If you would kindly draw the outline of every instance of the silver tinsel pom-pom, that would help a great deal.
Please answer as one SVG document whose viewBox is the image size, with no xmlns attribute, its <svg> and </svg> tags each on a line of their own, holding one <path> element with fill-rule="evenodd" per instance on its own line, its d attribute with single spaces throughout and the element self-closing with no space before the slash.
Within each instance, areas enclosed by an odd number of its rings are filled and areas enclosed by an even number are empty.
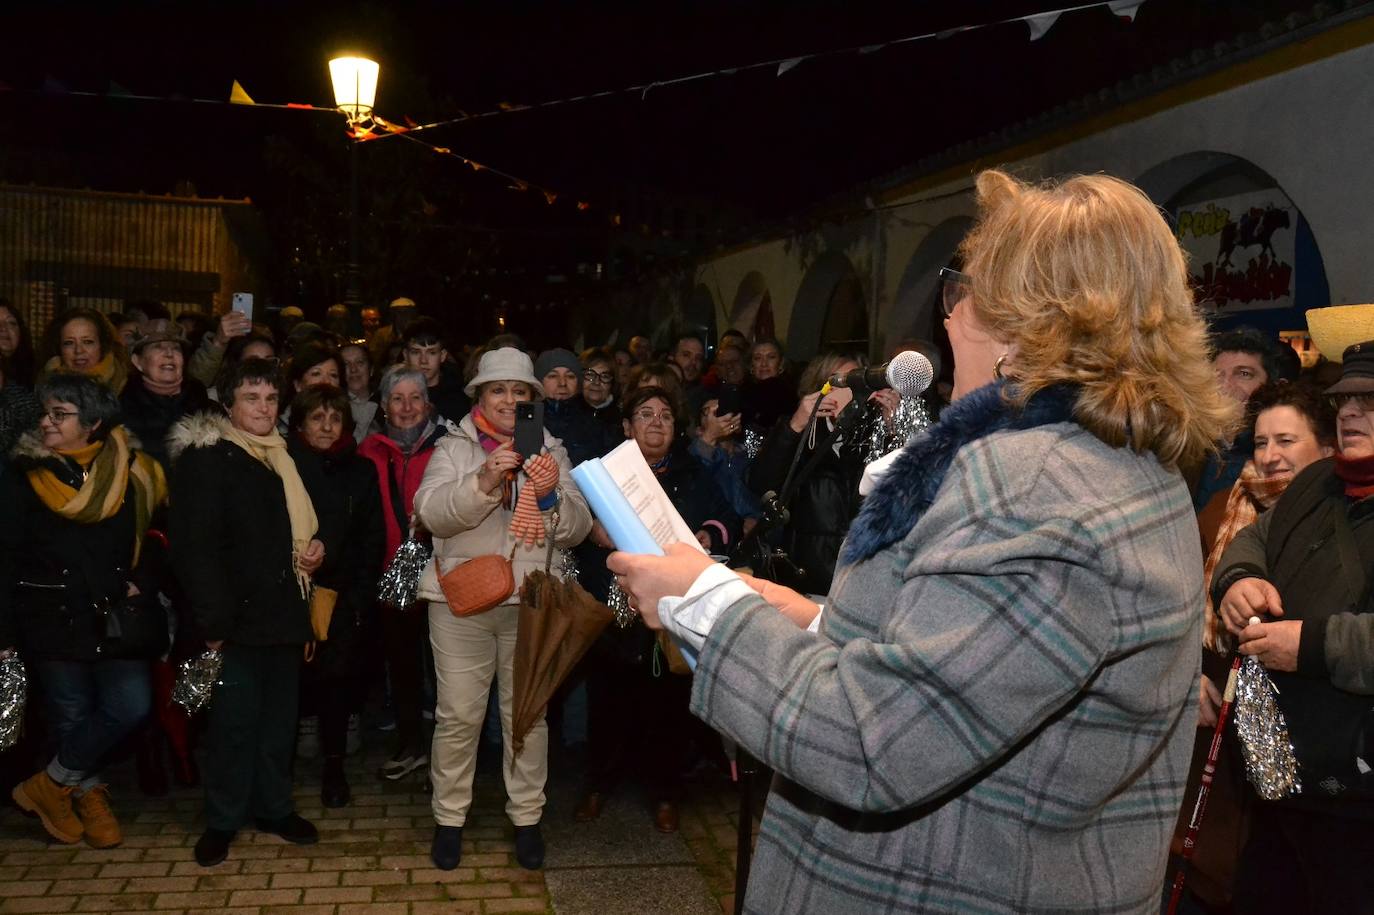
<svg viewBox="0 0 1374 915">
<path fill-rule="evenodd" d="M 557 560 L 555 564 L 555 573 L 565 582 L 572 582 L 577 580 L 579 573 L 577 561 L 571 550 L 559 550 Z"/>
<path fill-rule="evenodd" d="M 1298 765 L 1285 720 L 1276 700 L 1277 688 L 1258 659 L 1252 656 L 1245 659 L 1237 676 L 1233 718 L 1246 763 L 1247 777 L 1261 798 L 1275 801 L 1302 792 L 1298 772 Z"/>
<path fill-rule="evenodd" d="M 628 628 L 634 621 L 637 614 L 630 606 L 627 597 L 619 586 L 617 581 L 613 579 L 608 590 L 606 604 L 614 612 L 614 621 L 619 628 Z"/>
<path fill-rule="evenodd" d="M 223 658 L 221 651 L 210 648 L 195 658 L 188 659 L 182 662 L 172 692 L 172 701 L 183 708 L 188 716 L 193 715 L 209 703 L 222 670 Z"/>
<path fill-rule="evenodd" d="M 874 410 L 865 427 L 865 435 L 861 443 L 863 463 L 866 465 L 898 448 L 904 447 L 916 433 L 931 426 L 931 418 L 920 396 L 911 397 L 903 396 L 894 414 L 890 426 L 884 421 L 880 410 Z"/>
<path fill-rule="evenodd" d="M 22 729 L 27 698 L 27 680 L 24 666 L 18 655 L 13 653 L 0 661 L 0 751 L 5 751 L 16 744 Z"/>
<path fill-rule="evenodd" d="M 420 577 L 432 554 L 431 548 L 423 542 L 412 537 L 401 544 L 391 562 L 383 573 L 378 583 L 378 598 L 382 603 L 403 610 L 414 604 L 417 598 Z"/>
<path fill-rule="evenodd" d="M 750 460 L 755 459 L 762 447 L 765 440 L 764 434 L 758 430 L 753 428 L 747 428 L 744 433 L 743 438 L 743 445 L 745 452 Z"/>
</svg>

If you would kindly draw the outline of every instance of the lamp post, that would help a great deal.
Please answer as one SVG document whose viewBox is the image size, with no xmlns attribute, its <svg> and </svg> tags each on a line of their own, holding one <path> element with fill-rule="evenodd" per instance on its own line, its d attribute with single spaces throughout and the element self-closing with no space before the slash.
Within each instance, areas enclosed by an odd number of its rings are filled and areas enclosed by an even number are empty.
<svg viewBox="0 0 1374 915">
<path fill-rule="evenodd" d="M 341 56 L 328 61 L 337 108 L 347 119 L 354 136 L 350 141 L 349 256 L 344 303 L 349 308 L 352 324 L 360 327 L 362 300 L 360 281 L 358 159 L 356 132 L 371 121 L 379 74 L 379 65 L 374 61 L 360 56 Z"/>
</svg>

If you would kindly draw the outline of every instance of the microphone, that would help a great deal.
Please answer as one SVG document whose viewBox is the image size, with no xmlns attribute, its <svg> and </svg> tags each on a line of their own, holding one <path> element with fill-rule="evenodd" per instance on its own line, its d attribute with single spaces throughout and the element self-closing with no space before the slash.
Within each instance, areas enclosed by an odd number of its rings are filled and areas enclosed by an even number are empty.
<svg viewBox="0 0 1374 915">
<path fill-rule="evenodd" d="M 871 391 L 892 388 L 905 397 L 914 397 L 924 392 L 933 382 L 933 366 L 927 357 L 917 351 L 904 351 L 899 353 L 887 364 L 855 369 L 849 372 L 835 374 L 827 381 L 830 387 L 865 388 Z"/>
</svg>

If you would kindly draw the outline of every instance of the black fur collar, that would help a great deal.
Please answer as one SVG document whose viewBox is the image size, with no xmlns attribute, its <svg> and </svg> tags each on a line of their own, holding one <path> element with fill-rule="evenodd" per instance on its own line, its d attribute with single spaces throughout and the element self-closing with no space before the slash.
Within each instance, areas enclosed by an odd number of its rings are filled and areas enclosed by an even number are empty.
<svg viewBox="0 0 1374 915">
<path fill-rule="evenodd" d="M 1077 389 L 1063 385 L 1038 392 L 1021 411 L 1014 411 L 1003 398 L 1005 383 L 992 383 L 976 390 L 942 411 L 939 422 L 909 444 L 867 498 L 848 535 L 841 560 L 848 565 L 865 559 L 906 537 L 931 504 L 959 448 L 992 433 L 1005 430 L 1025 429 L 1073 420 L 1073 410 L 1077 400 Z"/>
</svg>

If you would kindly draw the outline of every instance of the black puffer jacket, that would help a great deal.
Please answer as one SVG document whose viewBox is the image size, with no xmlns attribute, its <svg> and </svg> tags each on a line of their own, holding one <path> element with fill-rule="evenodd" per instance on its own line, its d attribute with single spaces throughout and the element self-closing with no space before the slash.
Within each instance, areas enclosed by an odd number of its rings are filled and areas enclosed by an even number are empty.
<svg viewBox="0 0 1374 915">
<path fill-rule="evenodd" d="M 326 641 L 317 647 L 316 657 L 306 669 L 325 677 L 337 677 L 361 672 L 377 622 L 375 597 L 384 544 L 380 501 L 373 463 L 356 455 L 356 445 L 350 437 L 340 451 L 329 453 L 316 452 L 293 434 L 287 445 L 312 501 L 320 524 L 319 537 L 326 547 L 326 561 L 313 577 L 316 584 L 339 592 Z"/>
<path fill-rule="evenodd" d="M 864 468 L 854 429 L 862 417 L 862 405 L 852 403 L 840 417 L 840 434 L 843 440 L 838 453 L 827 442 L 827 426 L 822 422 L 817 431 L 816 448 L 804 447 L 796 472 L 799 476 L 815 459 L 813 468 L 803 476 L 789 507 L 791 519 L 783 531 L 782 545 L 787 554 L 804 572 L 800 585 L 805 592 L 823 595 L 828 593 L 841 544 L 860 506 L 858 487 Z M 749 477 L 750 488 L 760 496 L 770 491 L 781 491 L 798 444 L 806 432 L 799 434 L 791 429 L 788 416 L 777 422 L 754 460 Z"/>
<path fill-rule="evenodd" d="M 68 520 L 44 505 L 28 482 L 27 471 L 38 466 L 48 467 L 66 484 L 79 489 L 83 480 L 80 467 L 47 449 L 33 432 L 22 437 L 15 451 L 15 463 L 0 476 L 0 595 L 0 649 L 17 646 L 26 658 L 91 661 L 99 657 L 97 649 L 104 634 L 104 606 L 125 596 L 129 582 L 134 580 L 145 593 L 152 593 L 130 570 L 135 536 L 135 498 L 131 479 L 122 507 L 110 518 L 90 525 Z"/>
<path fill-rule="evenodd" d="M 168 464 L 166 437 L 174 424 L 189 415 L 209 409 L 212 405 L 204 385 L 193 379 L 186 377 L 178 394 L 169 396 L 154 393 L 145 387 L 141 374 L 135 374 L 128 382 L 120 397 L 125 426 L 142 444 L 143 450 L 166 468 Z"/>
<path fill-rule="evenodd" d="M 292 563 L 292 536 L 282 483 L 274 471 L 223 436 L 228 419 L 204 412 L 186 419 L 174 427 L 168 443 L 172 463 L 170 527 L 173 566 L 190 603 L 191 621 L 199 639 L 231 641 L 254 645 L 303 644 L 311 639 L 307 604 L 299 589 Z"/>
<path fill-rule="evenodd" d="M 547 431 L 560 440 L 567 451 L 571 465 L 575 467 L 589 458 L 602 456 L 622 440 L 624 434 L 614 434 L 605 422 L 598 420 L 594 413 L 581 397 L 576 396 L 565 400 L 546 399 L 544 405 L 544 420 Z"/>
</svg>

